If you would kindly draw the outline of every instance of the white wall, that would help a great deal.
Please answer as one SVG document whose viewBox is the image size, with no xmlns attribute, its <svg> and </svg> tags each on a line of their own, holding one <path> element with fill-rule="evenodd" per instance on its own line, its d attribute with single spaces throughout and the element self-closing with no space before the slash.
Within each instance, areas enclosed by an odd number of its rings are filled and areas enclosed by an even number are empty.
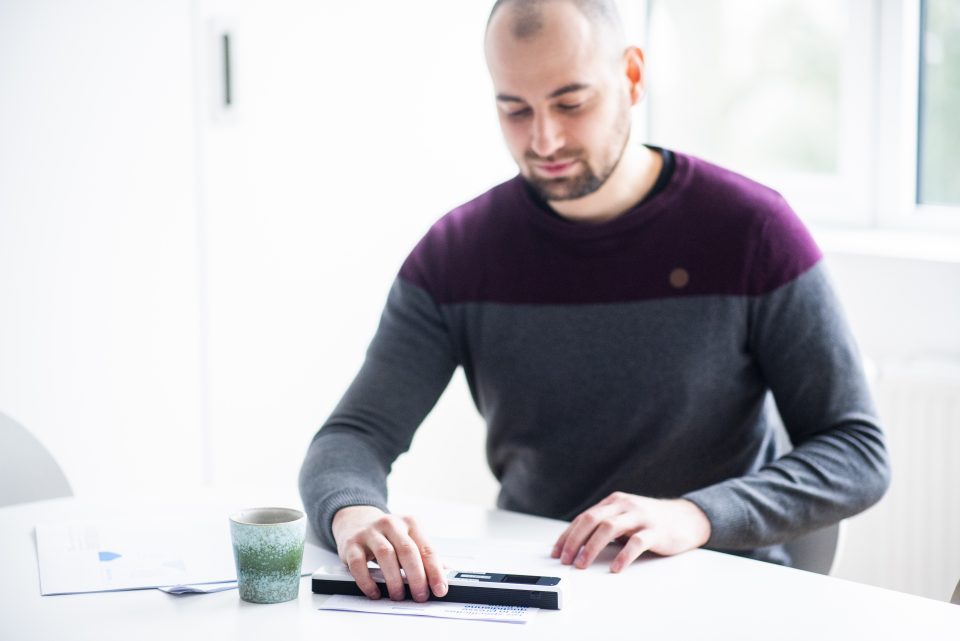
<svg viewBox="0 0 960 641">
<path fill-rule="evenodd" d="M 404 257 L 433 221 L 454 206 L 513 174 L 515 169 L 501 143 L 482 55 L 482 36 L 487 3 L 321 3 L 291 1 L 235 5 L 225 19 L 236 40 L 236 105 L 229 117 L 219 117 L 203 126 L 208 275 L 214 478 L 224 484 L 294 483 L 306 446 L 359 367 L 389 287 Z M 210 20 L 225 21 L 220 8 L 210 7 Z"/>
<path fill-rule="evenodd" d="M 108 491 L 122 486 L 142 491 L 179 482 L 170 470 L 193 482 L 201 473 L 197 264 L 191 14 L 189 0 L 108 2 L 6 0 L 0 4 L 0 411 L 24 424 L 52 449 L 78 493 Z"/>
<path fill-rule="evenodd" d="M 482 59 L 482 33 L 487 3 L 361 3 L 176 1 L 87 2 L 13 0 L 0 4 L 0 59 L 5 60 L 0 91 L 0 339 L 0 410 L 18 419 L 50 447 L 79 493 L 137 492 L 209 483 L 291 487 L 307 444 L 358 368 L 391 281 L 406 253 L 437 216 L 512 174 L 515 168 L 501 145 Z M 235 106 L 228 114 L 218 110 L 220 83 L 217 49 L 221 27 L 234 36 Z"/>
</svg>

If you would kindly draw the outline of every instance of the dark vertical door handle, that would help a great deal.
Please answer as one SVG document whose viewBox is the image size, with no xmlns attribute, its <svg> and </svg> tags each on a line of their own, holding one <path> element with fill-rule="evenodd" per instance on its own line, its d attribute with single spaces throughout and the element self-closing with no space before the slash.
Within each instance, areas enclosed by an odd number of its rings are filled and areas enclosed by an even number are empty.
<svg viewBox="0 0 960 641">
<path fill-rule="evenodd" d="M 229 33 L 223 33 L 222 38 L 223 79 L 223 102 L 224 108 L 230 108 L 233 102 L 232 72 L 231 63 L 231 39 Z"/>
</svg>

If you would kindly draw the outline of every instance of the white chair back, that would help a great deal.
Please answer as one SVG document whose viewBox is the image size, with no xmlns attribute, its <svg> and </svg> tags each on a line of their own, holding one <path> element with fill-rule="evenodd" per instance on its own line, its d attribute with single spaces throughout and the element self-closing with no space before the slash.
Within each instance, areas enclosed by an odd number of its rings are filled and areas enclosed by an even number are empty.
<svg viewBox="0 0 960 641">
<path fill-rule="evenodd" d="M 69 483 L 60 467 L 45 447 L 21 425 L 10 417 L 0 412 L 0 507 L 20 503 L 69 496 L 73 494 Z"/>
<path fill-rule="evenodd" d="M 846 522 L 842 521 L 836 524 L 814 531 L 787 542 L 783 545 L 792 558 L 792 566 L 799 569 L 829 575 L 835 567 L 843 541 Z"/>
</svg>

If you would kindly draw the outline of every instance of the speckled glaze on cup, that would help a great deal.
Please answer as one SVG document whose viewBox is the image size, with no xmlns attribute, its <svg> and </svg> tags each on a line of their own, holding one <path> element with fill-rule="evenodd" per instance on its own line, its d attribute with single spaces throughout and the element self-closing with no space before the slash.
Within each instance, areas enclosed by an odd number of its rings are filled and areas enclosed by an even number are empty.
<svg viewBox="0 0 960 641">
<path fill-rule="evenodd" d="M 272 507 L 242 509 L 230 517 L 231 534 L 239 588 L 240 598 L 251 603 L 279 603 L 298 598 L 306 527 L 305 513 L 295 509 Z"/>
</svg>

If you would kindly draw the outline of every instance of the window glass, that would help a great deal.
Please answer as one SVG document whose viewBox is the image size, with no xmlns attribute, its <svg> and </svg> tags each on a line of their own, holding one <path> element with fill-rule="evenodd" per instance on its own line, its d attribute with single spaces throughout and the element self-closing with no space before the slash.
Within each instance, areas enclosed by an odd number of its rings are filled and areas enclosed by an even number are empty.
<svg viewBox="0 0 960 641">
<path fill-rule="evenodd" d="M 960 205 L 960 3 L 956 0 L 924 0 L 922 12 L 919 124 L 919 142 L 918 201 L 922 203 Z"/>
<path fill-rule="evenodd" d="M 699 155 L 742 171 L 778 172 L 790 171 L 829 175 L 838 172 L 840 137 L 840 82 L 847 3 L 830 0 L 651 0 L 649 37 L 647 49 L 650 104 L 650 138 L 655 143 Z"/>
</svg>

